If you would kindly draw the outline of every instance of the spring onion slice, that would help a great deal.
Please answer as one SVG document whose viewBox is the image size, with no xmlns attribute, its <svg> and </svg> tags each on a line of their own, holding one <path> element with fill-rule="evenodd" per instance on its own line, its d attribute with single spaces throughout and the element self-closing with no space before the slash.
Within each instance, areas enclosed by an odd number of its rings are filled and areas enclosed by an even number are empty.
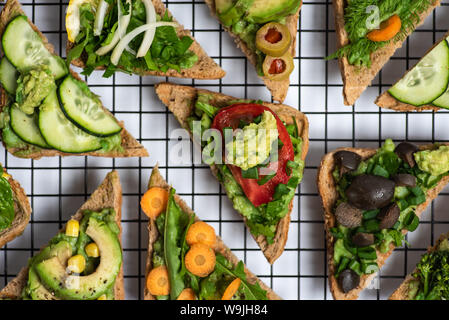
<svg viewBox="0 0 449 320">
<path fill-rule="evenodd" d="M 146 31 L 143 39 L 136 56 L 137 58 L 145 56 L 148 51 L 150 48 L 155 36 L 156 28 L 151 28 Z M 146 20 L 147 24 L 156 22 L 157 21 L 155 8 L 151 0 L 142 0 L 145 6 L 146 10 Z"/>
<path fill-rule="evenodd" d="M 117 2 L 119 14 L 118 19 L 118 25 L 117 29 L 114 34 L 113 38 L 109 44 L 102 47 L 97 50 L 96 53 L 97 55 L 101 56 L 106 54 L 116 47 L 116 45 L 121 41 L 121 37 L 125 34 L 130 21 L 131 17 L 132 0 L 126 0 L 126 1 L 129 5 L 129 13 L 126 15 L 121 15 L 120 6 L 119 0 Z"/>
<path fill-rule="evenodd" d="M 128 44 L 137 36 L 142 33 L 153 28 L 165 26 L 170 26 L 175 27 L 179 25 L 175 22 L 167 22 L 161 21 L 159 22 L 151 23 L 143 25 L 133 30 L 126 35 L 115 47 L 112 53 L 111 58 L 111 62 L 115 65 L 117 65 L 123 52 Z"/>
<path fill-rule="evenodd" d="M 95 17 L 94 28 L 94 35 L 98 37 L 101 33 L 103 28 L 105 16 L 107 11 L 109 7 L 109 4 L 104 0 L 100 0 L 100 2 L 97 8 Z"/>
</svg>

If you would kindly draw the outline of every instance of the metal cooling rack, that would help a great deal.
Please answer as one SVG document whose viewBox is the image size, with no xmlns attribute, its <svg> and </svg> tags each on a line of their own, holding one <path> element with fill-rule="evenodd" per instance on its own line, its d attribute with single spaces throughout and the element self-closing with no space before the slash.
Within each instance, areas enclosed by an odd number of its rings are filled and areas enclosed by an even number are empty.
<svg viewBox="0 0 449 320">
<path fill-rule="evenodd" d="M 168 78 L 141 77 L 118 74 L 109 79 L 103 79 L 97 71 L 87 79 L 92 90 L 102 96 L 102 100 L 150 152 L 150 158 L 110 159 L 87 157 L 49 158 L 35 161 L 16 158 L 4 151 L 0 156 L 0 161 L 22 185 L 30 198 L 33 209 L 32 219 L 24 234 L 0 250 L 0 278 L 3 286 L 10 281 L 35 253 L 45 244 L 88 197 L 111 169 L 118 169 L 123 187 L 123 238 L 126 299 L 142 299 L 147 243 L 147 219 L 139 208 L 139 197 L 145 191 L 151 170 L 158 161 L 164 175 L 203 220 L 210 222 L 237 256 L 245 261 L 248 267 L 285 299 L 332 299 L 327 283 L 325 239 L 320 201 L 315 185 L 316 169 L 323 154 L 340 146 L 377 147 L 387 138 L 420 142 L 449 141 L 449 112 L 404 113 L 381 110 L 373 104 L 376 96 L 391 85 L 449 29 L 449 4 L 445 1 L 406 42 L 353 107 L 344 107 L 341 94 L 342 83 L 337 61 L 326 61 L 322 59 L 335 50 L 335 34 L 331 1 L 304 1 L 299 23 L 297 56 L 291 86 L 285 103 L 306 112 L 310 122 L 310 147 L 303 180 L 295 198 L 288 241 L 284 253 L 273 266 L 269 265 L 234 211 L 220 186 L 211 175 L 207 166 L 174 164 L 170 160 L 170 147 L 178 139 L 169 135 L 179 125 L 154 94 L 154 85 Z M 253 69 L 220 26 L 211 16 L 204 1 L 164 1 L 176 18 L 189 29 L 207 52 L 227 71 L 227 76 L 220 80 L 209 81 L 170 79 L 172 82 L 206 88 L 239 97 L 269 100 L 270 96 Z M 449 230 L 449 218 L 446 207 L 449 200 L 447 187 L 423 215 L 420 227 L 407 237 L 412 247 L 396 249 L 381 273 L 379 289 L 364 290 L 361 299 L 385 299 L 414 267 L 420 256 L 440 234 Z M 64 24 L 65 9 L 68 1 L 45 0 L 39 1 L 22 0 L 25 11 L 49 39 L 59 53 L 65 58 L 66 34 Z"/>
</svg>

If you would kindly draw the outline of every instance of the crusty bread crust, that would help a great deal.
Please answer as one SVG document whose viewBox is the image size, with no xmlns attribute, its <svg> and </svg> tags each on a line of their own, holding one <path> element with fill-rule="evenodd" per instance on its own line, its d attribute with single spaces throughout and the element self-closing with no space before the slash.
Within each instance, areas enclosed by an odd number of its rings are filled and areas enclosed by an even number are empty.
<svg viewBox="0 0 449 320">
<path fill-rule="evenodd" d="M 118 124 L 123 128 L 121 134 L 123 151 L 122 152 L 115 150 L 108 152 L 97 152 L 78 153 L 74 155 L 82 156 L 86 155 L 104 157 L 144 157 L 148 156 L 148 152 L 124 127 L 123 121 Z M 12 148 L 7 148 L 5 144 L 4 145 L 10 153 L 18 157 L 36 159 L 40 159 L 41 157 L 64 156 L 73 155 L 75 154 L 65 153 L 55 150 L 49 149 L 37 149 L 33 152 L 28 151 L 35 147 L 27 147 L 26 149 Z M 7 24 L 16 16 L 25 14 L 18 0 L 8 0 L 0 14 L 0 37 L 1 37 Z M 28 20 L 34 31 L 36 31 L 43 41 L 46 47 L 50 52 L 54 53 L 54 47 L 49 43 L 47 39 L 30 20 Z M 8 100 L 8 96 L 5 90 L 1 87 L 0 96 L 0 110 L 7 106 Z M 78 80 L 82 80 L 77 73 L 72 70 L 70 70 L 71 75 Z M 103 109 L 107 112 L 112 115 L 104 106 Z"/>
<path fill-rule="evenodd" d="M 344 105 L 353 105 L 363 92 L 371 83 L 377 74 L 388 61 L 398 48 L 400 48 L 405 40 L 404 40 L 390 43 L 384 47 L 371 54 L 371 60 L 372 64 L 370 68 L 350 65 L 347 58 L 345 57 L 339 59 L 339 66 L 341 71 L 343 82 L 343 89 Z M 337 38 L 337 47 L 340 48 L 348 44 L 349 40 L 348 35 L 345 29 L 344 10 L 346 4 L 345 0 L 333 0 L 335 22 Z M 422 24 L 427 16 L 438 6 L 440 5 L 440 0 L 435 0 L 433 5 L 426 11 L 420 14 L 420 22 L 416 27 Z M 407 37 L 413 32 L 411 31 L 407 32 Z"/>
<path fill-rule="evenodd" d="M 122 235 L 121 218 L 122 190 L 118 173 L 114 170 L 108 174 L 100 186 L 93 192 L 91 196 L 71 218 L 80 221 L 83 217 L 83 212 L 86 210 L 99 211 L 106 208 L 114 208 L 116 215 L 115 220 L 120 229 L 119 239 L 121 244 L 121 233 Z M 23 267 L 16 277 L 7 284 L 7 286 L 0 291 L 0 298 L 16 299 L 20 299 L 23 290 L 27 284 L 29 267 Z M 123 263 L 116 280 L 114 288 L 114 295 L 116 300 L 124 300 L 125 291 L 124 293 L 123 270 Z M 62 232 L 65 230 L 65 226 L 59 231 Z"/>
<path fill-rule="evenodd" d="M 185 29 L 181 24 L 177 29 L 178 36 L 190 36 L 194 41 L 189 49 L 199 57 L 197 62 L 191 69 L 184 69 L 179 72 L 170 68 L 167 72 L 142 70 L 135 67 L 133 73 L 144 76 L 165 76 L 182 78 L 205 79 L 219 79 L 224 77 L 226 73 L 212 58 L 210 58 L 200 45 L 191 35 L 190 31 Z M 163 16 L 167 10 L 168 14 L 171 18 L 173 16 L 165 6 L 161 0 L 152 0 L 154 6 L 157 14 Z M 77 59 L 70 62 L 77 67 L 84 68 L 87 58 L 86 54 Z M 68 40 L 66 48 L 67 53 L 76 45 Z M 103 70 L 106 68 L 102 66 L 97 68 L 97 70 Z M 176 18 L 172 20 L 176 22 Z"/>
<path fill-rule="evenodd" d="M 11 187 L 13 195 L 15 216 L 13 221 L 10 227 L 0 232 L 0 248 L 18 236 L 22 234 L 28 223 L 31 215 L 32 210 L 30 205 L 29 200 L 25 192 L 18 182 L 9 176 L 8 181 Z M 5 168 L 3 172 L 6 172 Z"/>
<path fill-rule="evenodd" d="M 415 269 L 411 274 L 407 275 L 407 276 L 399 287 L 392 294 L 389 298 L 389 300 L 409 300 L 408 295 L 409 282 L 415 279 L 415 278 L 411 275 L 418 270 Z M 445 234 L 442 234 L 436 242 L 434 246 L 428 248 L 427 253 L 430 253 L 436 250 L 441 242 L 445 239 L 449 239 L 449 233 Z"/>
<path fill-rule="evenodd" d="M 190 132 L 188 125 L 187 118 L 192 114 L 196 97 L 199 92 L 205 93 L 211 95 L 213 99 L 212 103 L 217 106 L 223 107 L 236 98 L 228 96 L 223 94 L 195 88 L 167 83 L 162 83 L 156 86 L 156 92 L 162 101 L 174 115 L 184 129 Z M 285 217 L 280 220 L 277 226 L 276 233 L 273 244 L 268 244 L 265 237 L 261 235 L 254 238 L 262 250 L 271 265 L 282 253 L 287 240 L 292 204 L 290 202 L 289 212 Z M 262 103 L 266 106 L 272 109 L 279 117 L 282 120 L 289 124 L 293 123 L 294 118 L 298 126 L 299 134 L 303 140 L 302 149 L 302 159 L 304 160 L 307 154 L 309 145 L 308 132 L 309 125 L 306 115 L 291 107 L 282 104 L 266 103 Z M 213 174 L 217 177 L 218 170 L 214 164 L 211 168 Z"/>
<path fill-rule="evenodd" d="M 290 82 L 289 78 L 285 80 L 279 81 L 275 81 L 267 79 L 269 78 L 259 76 L 264 82 L 266 86 L 270 91 L 274 101 L 278 101 L 282 103 L 285 99 L 289 88 Z M 286 25 L 288 28 L 292 37 L 292 42 L 290 48 L 290 52 L 293 58 L 296 54 L 296 42 L 297 28 L 300 10 L 301 10 L 301 5 L 295 15 L 291 15 L 287 16 L 286 21 Z M 234 33 L 233 33 L 231 29 L 223 25 L 221 26 L 231 35 L 234 40 L 236 44 L 243 52 L 251 63 L 256 66 L 257 62 L 257 58 L 256 53 L 249 49 L 245 42 Z M 216 13 L 215 0 L 205 0 L 210 10 L 212 15 L 221 23 Z"/>
<path fill-rule="evenodd" d="M 146 275 L 148 275 L 152 268 L 152 260 L 153 246 L 158 237 L 158 231 L 154 220 L 150 219 L 148 225 L 149 237 L 148 252 L 146 264 Z M 235 266 L 238 264 L 239 260 L 224 243 L 221 238 L 217 236 L 217 240 L 215 250 L 215 252 L 222 254 L 223 256 Z M 149 181 L 148 188 L 155 187 L 165 188 L 167 191 L 171 188 L 161 175 L 157 165 L 153 170 Z M 245 267 L 245 271 L 248 281 L 252 283 L 258 282 L 262 289 L 267 290 L 267 296 L 269 300 L 280 300 L 281 298 L 271 289 L 266 285 Z M 184 212 L 191 216 L 195 214 L 180 197 L 176 193 L 174 197 L 176 202 Z M 144 293 L 144 300 L 153 300 L 156 298 L 151 294 L 145 286 Z M 198 217 L 194 217 L 196 221 L 199 221 Z"/>
<path fill-rule="evenodd" d="M 369 285 L 377 274 L 366 275 L 362 275 L 359 286 L 345 294 L 341 289 L 334 274 L 336 269 L 333 262 L 334 244 L 334 238 L 329 230 L 336 226 L 336 220 L 334 214 L 334 205 L 339 197 L 332 174 L 335 167 L 333 155 L 337 152 L 343 150 L 351 151 L 360 155 L 364 160 L 370 158 L 376 153 L 377 149 L 349 148 L 340 148 L 326 154 L 322 159 L 318 169 L 317 180 L 318 191 L 321 198 L 322 204 L 324 211 L 324 218 L 326 234 L 327 259 L 329 274 L 330 289 L 335 300 L 353 300 L 357 299 L 361 291 Z M 436 198 L 441 190 L 449 183 L 449 176 L 445 176 L 434 188 L 427 191 L 426 202 L 417 206 L 415 213 L 419 217 L 432 200 Z M 391 254 L 395 247 L 392 243 L 390 249 L 387 253 L 376 252 L 378 257 L 377 261 L 380 269 L 384 265 L 386 260 Z M 419 149 L 431 149 L 434 145 L 422 145 Z M 407 233 L 404 229 L 403 234 Z"/>
<path fill-rule="evenodd" d="M 392 109 L 396 111 L 406 111 L 404 112 L 413 111 L 417 111 L 430 110 L 437 111 L 443 109 L 430 104 L 417 107 L 400 101 L 395 98 L 387 91 L 386 91 L 379 96 L 378 96 L 375 102 L 379 107 Z M 448 32 L 437 42 L 424 54 L 423 58 L 434 48 L 443 41 L 449 36 L 449 32 Z M 404 74 L 403 79 L 407 74 L 407 73 L 411 71 L 416 64 Z M 420 61 L 423 59 L 421 57 Z"/>
</svg>

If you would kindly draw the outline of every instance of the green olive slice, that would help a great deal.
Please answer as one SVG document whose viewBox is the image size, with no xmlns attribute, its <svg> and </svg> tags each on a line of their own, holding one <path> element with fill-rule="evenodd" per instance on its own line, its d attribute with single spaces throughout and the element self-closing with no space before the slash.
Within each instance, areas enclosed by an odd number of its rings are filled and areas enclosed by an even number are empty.
<svg viewBox="0 0 449 320">
<path fill-rule="evenodd" d="M 283 56 L 279 57 L 266 56 L 263 65 L 263 70 L 265 77 L 271 80 L 278 81 L 284 80 L 288 78 L 292 72 L 294 68 L 294 63 L 291 54 L 287 52 Z"/>
<path fill-rule="evenodd" d="M 276 57 L 280 57 L 284 55 L 290 47 L 291 41 L 291 35 L 288 29 L 285 25 L 275 22 L 271 22 L 266 24 L 257 31 L 256 38 L 256 47 L 261 51 L 266 54 L 270 56 Z"/>
</svg>

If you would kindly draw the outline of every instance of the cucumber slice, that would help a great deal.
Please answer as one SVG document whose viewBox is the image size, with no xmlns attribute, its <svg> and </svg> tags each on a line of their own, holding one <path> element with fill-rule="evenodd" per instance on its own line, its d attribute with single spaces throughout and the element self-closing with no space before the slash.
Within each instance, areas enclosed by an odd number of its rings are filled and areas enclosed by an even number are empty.
<svg viewBox="0 0 449 320">
<path fill-rule="evenodd" d="M 436 99 L 442 95 L 447 89 L 449 81 L 449 47 L 447 41 L 443 41 L 425 55 L 417 65 L 407 73 L 405 77 L 388 90 L 393 97 L 402 102 L 416 106 L 420 106 L 432 103 Z"/>
<path fill-rule="evenodd" d="M 89 89 L 85 83 L 76 79 L 69 75 L 64 79 L 59 88 L 59 96 L 61 103 L 61 109 L 67 117 L 70 120 L 81 129 L 90 134 L 102 137 L 110 136 L 118 133 L 122 129 L 114 117 L 104 110 L 100 101 Z"/>
<path fill-rule="evenodd" d="M 54 148 L 60 151 L 70 153 L 80 153 L 94 151 L 101 148 L 100 139 L 97 137 L 87 134 L 76 126 L 66 118 L 60 107 L 56 91 L 55 90 L 45 99 L 40 107 L 38 122 L 41 133 L 47 143 Z"/>
<path fill-rule="evenodd" d="M 438 98 L 434 101 L 433 102 L 434 105 L 438 107 L 443 108 L 449 109 L 449 86 L 445 93 L 444 93 Z M 445 41 L 449 44 L 449 36 Z"/>
<path fill-rule="evenodd" d="M 48 51 L 38 33 L 33 30 L 26 16 L 19 16 L 8 23 L 2 38 L 3 51 L 10 62 L 20 71 L 29 69 L 41 65 L 48 65 L 56 80 L 62 77 L 68 73 L 67 67 L 62 58 L 52 54 Z"/>
<path fill-rule="evenodd" d="M 12 65 L 6 57 L 3 57 L 0 62 L 0 82 L 3 88 L 10 94 L 14 95 L 16 91 L 17 87 L 17 80 L 19 76 L 19 74 L 15 67 Z"/>
<path fill-rule="evenodd" d="M 25 113 L 15 106 L 11 106 L 10 111 L 10 124 L 12 129 L 16 135 L 20 137 L 24 141 L 30 144 L 38 146 L 44 148 L 51 148 L 45 141 L 40 132 L 39 128 L 37 124 L 37 114 L 29 115 Z"/>
</svg>

